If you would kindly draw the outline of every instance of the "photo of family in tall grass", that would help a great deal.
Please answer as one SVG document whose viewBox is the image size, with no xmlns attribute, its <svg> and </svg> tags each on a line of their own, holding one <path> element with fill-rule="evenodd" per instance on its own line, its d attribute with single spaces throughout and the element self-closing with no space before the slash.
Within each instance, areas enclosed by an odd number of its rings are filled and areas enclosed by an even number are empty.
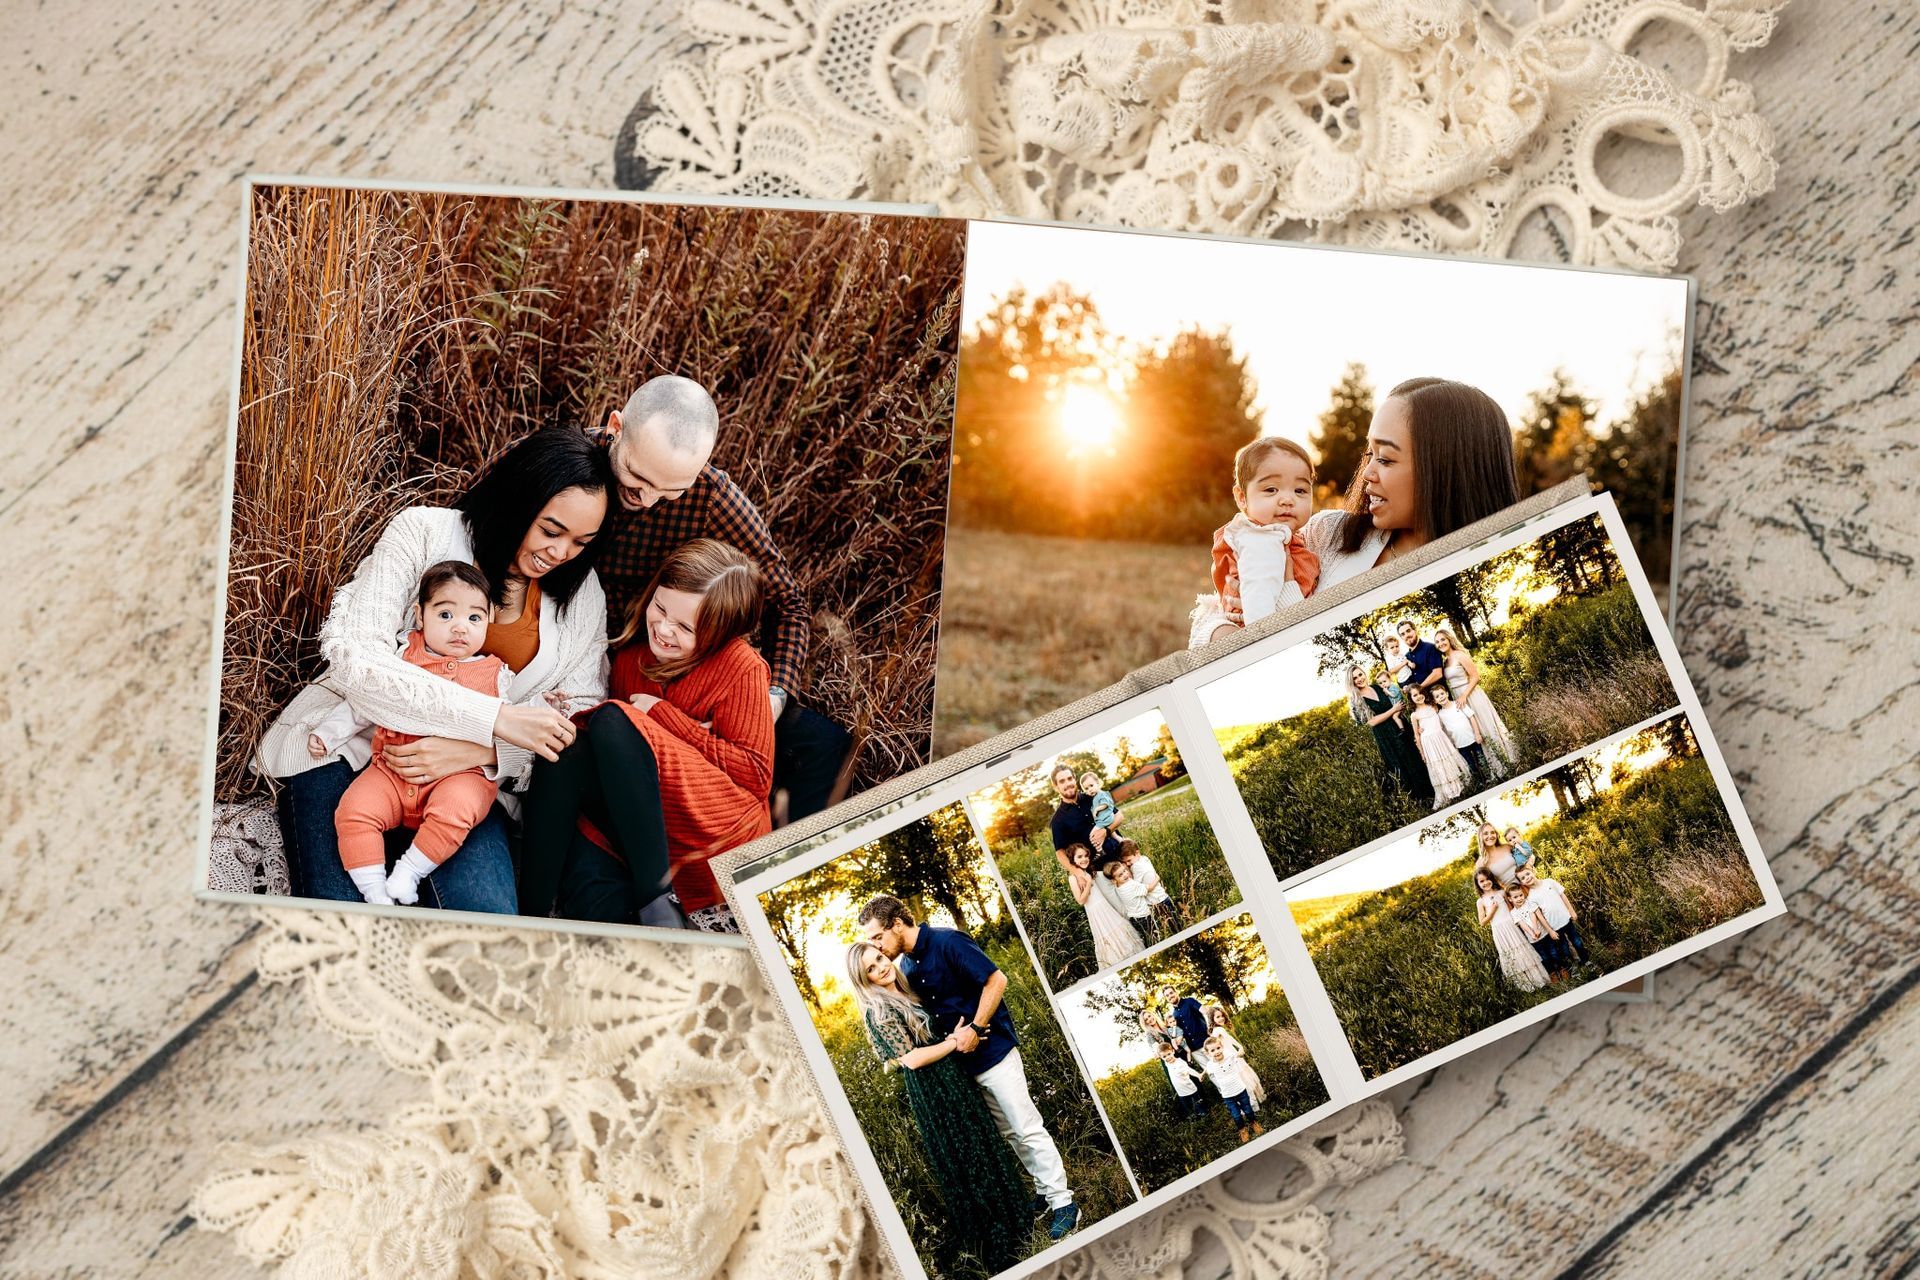
<svg viewBox="0 0 1920 1280">
<path fill-rule="evenodd" d="M 1602 518 L 1593 513 L 1341 622 L 1200 688 L 1201 702 L 1277 877 L 1284 880 L 1676 705 L 1678 697 Z"/>
<path fill-rule="evenodd" d="M 979 223 L 969 233 L 954 435 L 954 473 L 939 659 L 935 750 L 946 755 L 1091 692 L 1164 655 L 1212 640 L 1582 473 L 1612 493 L 1657 591 L 1663 591 L 1671 556 L 1689 294 L 1685 281 L 1498 263 L 1434 260 L 1077 228 Z M 1348 323 L 1328 323 L 1326 306 L 1276 305 L 1274 299 L 1334 299 Z"/>
<path fill-rule="evenodd" d="M 1149 710 L 968 796 L 968 807 L 1007 888 L 1048 981 L 1056 992 L 1129 960 L 1149 946 L 1232 906 L 1241 896 L 1167 722 L 1158 710 Z"/>
<path fill-rule="evenodd" d="M 261 184 L 251 189 L 208 889 L 617 924 L 728 929 L 732 923 L 708 865 L 715 855 L 928 759 L 964 229 L 941 219 L 531 197 Z"/>
<path fill-rule="evenodd" d="M 1147 1195 L 1330 1100 L 1250 914 L 1242 914 L 1222 921 L 1064 997 L 1060 1000 L 1068 1030 L 1094 1077 L 1095 1088 L 1142 1193 Z"/>
<path fill-rule="evenodd" d="M 1556 996 L 1764 907 L 1764 894 L 1686 713 L 1679 712 L 1574 756 L 1305 883 L 1287 894 L 1291 912 L 1364 1074 L 1370 1079 L 1405 1066 Z"/>
<path fill-rule="evenodd" d="M 988 1277 L 1133 1202 L 1135 1195 L 963 805 L 954 802 L 757 895 L 759 905 L 922 1263 L 936 1277 Z"/>
</svg>

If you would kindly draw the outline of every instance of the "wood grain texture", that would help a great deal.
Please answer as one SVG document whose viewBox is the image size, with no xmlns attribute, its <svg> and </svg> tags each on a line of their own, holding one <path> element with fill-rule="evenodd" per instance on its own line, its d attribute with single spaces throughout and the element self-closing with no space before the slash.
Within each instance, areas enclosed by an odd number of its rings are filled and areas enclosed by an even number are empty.
<svg viewBox="0 0 1920 1280">
<path fill-rule="evenodd" d="M 0 784 L 0 1073 L 11 1093 L 0 1127 L 0 1275 L 246 1275 L 229 1241 L 183 1228 L 181 1213 L 219 1143 L 351 1126 L 388 1078 L 366 1052 L 321 1033 L 291 994 L 248 986 L 245 914 L 189 904 L 212 634 L 209 614 L 232 347 L 241 176 L 252 171 L 597 187 L 615 179 L 613 139 L 671 38 L 670 0 L 606 8 L 204 3 L 143 16 L 111 6 L 0 10 L 7 184 L 0 184 L 0 375 L 11 394 L 0 454 L 0 586 L 14 606 L 0 618 L 0 748 L 14 764 Z M 1679 585 L 1682 647 L 1795 914 L 1663 976 L 1655 1004 L 1584 1007 L 1400 1090 L 1410 1158 L 1332 1204 L 1336 1275 L 1728 1274 L 1898 1270 L 1916 1255 L 1910 1203 L 1920 1134 L 1903 1080 L 1916 1038 L 1920 785 L 1920 630 L 1914 231 L 1920 89 L 1908 62 L 1920 25 L 1904 6 L 1790 10 L 1773 45 L 1740 61 L 1778 135 L 1781 187 L 1759 206 L 1690 222 L 1686 266 L 1703 293 Z M 1266 1163 L 1235 1178 L 1253 1187 L 1280 1171 Z"/>
<path fill-rule="evenodd" d="M 1781 182 L 1771 197 L 1727 217 L 1691 219 L 1683 268 L 1699 277 L 1701 297 L 1679 586 L 1680 645 L 1793 914 L 1661 975 L 1653 1005 L 1580 1008 L 1515 1042 L 1482 1052 L 1401 1091 L 1408 1161 L 1335 1199 L 1333 1255 L 1346 1276 L 1815 1274 L 1843 1265 L 1880 1274 L 1914 1264 L 1913 1170 L 1920 1142 L 1909 1067 L 1874 1072 L 1874 1061 L 1910 1059 L 1917 1032 L 1911 991 L 1920 957 L 1920 733 L 1920 582 L 1920 423 L 1916 423 L 1915 173 L 1920 170 L 1920 86 L 1909 61 L 1920 24 L 1910 7 L 1883 4 L 1827 13 L 1790 8 L 1772 45 L 1740 63 L 1776 130 Z"/>
<path fill-rule="evenodd" d="M 575 8 L 504 2 L 453 10 L 421 2 L 374 6 L 336 2 L 316 5 L 212 3 L 152 12 L 112 5 L 0 10 L 0 105 L 8 119 L 0 213 L 11 233 L 0 249 L 0 380 L 10 393 L 0 455 L 0 586 L 11 605 L 0 619 L 0 749 L 13 764 L 0 786 L 0 1073 L 10 1095 L 0 1123 L 0 1181 L 13 1175 L 246 977 L 247 912 L 191 903 L 213 635 L 211 618 L 238 283 L 243 178 L 252 171 L 534 185 L 611 186 L 614 136 L 668 42 L 657 3 Z M 244 1052 L 232 1073 L 207 1082 L 199 1105 L 215 1111 L 249 1107 Z M 360 1051 L 318 1038 L 306 1044 L 316 1075 L 343 1069 Z"/>
</svg>

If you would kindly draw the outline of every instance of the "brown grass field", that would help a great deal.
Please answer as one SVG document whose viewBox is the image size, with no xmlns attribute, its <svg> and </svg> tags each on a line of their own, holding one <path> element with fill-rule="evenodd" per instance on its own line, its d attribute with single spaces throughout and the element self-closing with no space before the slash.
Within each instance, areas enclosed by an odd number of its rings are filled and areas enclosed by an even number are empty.
<svg viewBox="0 0 1920 1280">
<path fill-rule="evenodd" d="M 1208 547 L 1095 541 L 957 528 L 948 530 L 935 694 L 935 756 L 960 750 L 1117 681 L 1132 670 L 1186 647 L 1188 614 L 1198 593 L 1210 588 Z"/>
</svg>

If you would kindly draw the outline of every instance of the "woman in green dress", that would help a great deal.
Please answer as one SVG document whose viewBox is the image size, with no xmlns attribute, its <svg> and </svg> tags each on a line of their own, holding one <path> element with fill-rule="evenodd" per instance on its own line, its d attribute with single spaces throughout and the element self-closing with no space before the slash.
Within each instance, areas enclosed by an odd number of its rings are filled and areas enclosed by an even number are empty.
<svg viewBox="0 0 1920 1280">
<path fill-rule="evenodd" d="M 951 1036 L 939 1040 L 928 1016 L 905 974 L 878 948 L 864 942 L 852 945 L 847 954 L 847 974 L 871 1043 L 889 1071 L 899 1070 L 924 1154 L 946 1208 L 953 1240 L 961 1250 L 978 1258 L 988 1275 L 1001 1271 L 1024 1257 L 1036 1209 L 1021 1169 L 997 1129 L 977 1085 L 951 1058 L 958 1046 Z"/>
<path fill-rule="evenodd" d="M 1350 668 L 1348 697 L 1350 712 L 1355 723 L 1370 728 L 1388 779 L 1407 793 L 1430 804 L 1433 792 L 1425 768 L 1406 730 L 1404 705 L 1379 685 L 1368 679 L 1365 668 L 1355 665 Z"/>
</svg>

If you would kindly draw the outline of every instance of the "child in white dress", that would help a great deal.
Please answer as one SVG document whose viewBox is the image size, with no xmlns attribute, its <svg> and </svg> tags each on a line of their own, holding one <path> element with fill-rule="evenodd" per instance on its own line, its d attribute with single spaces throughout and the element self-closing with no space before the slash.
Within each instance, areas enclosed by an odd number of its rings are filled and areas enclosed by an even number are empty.
<svg viewBox="0 0 1920 1280">
<path fill-rule="evenodd" d="M 1237 576 L 1245 624 L 1251 625 L 1282 607 L 1311 597 L 1319 578 L 1319 558 L 1296 535 L 1313 513 L 1313 460 L 1303 447 L 1290 440 L 1269 435 L 1244 446 L 1235 457 L 1233 496 L 1240 513 L 1213 534 L 1213 585 L 1223 600 L 1228 594 L 1228 578 Z"/>
<path fill-rule="evenodd" d="M 1503 976 L 1520 991 L 1531 991 L 1547 984 L 1549 976 L 1537 953 L 1511 915 L 1499 882 L 1491 871 L 1483 869 L 1474 872 L 1479 922 L 1490 930 Z"/>
<path fill-rule="evenodd" d="M 1468 763 L 1442 723 L 1429 690 L 1418 686 L 1409 686 L 1406 692 L 1413 708 L 1411 713 L 1416 745 L 1426 766 L 1435 797 L 1434 810 L 1443 807 L 1461 796 L 1473 775 Z"/>
</svg>

